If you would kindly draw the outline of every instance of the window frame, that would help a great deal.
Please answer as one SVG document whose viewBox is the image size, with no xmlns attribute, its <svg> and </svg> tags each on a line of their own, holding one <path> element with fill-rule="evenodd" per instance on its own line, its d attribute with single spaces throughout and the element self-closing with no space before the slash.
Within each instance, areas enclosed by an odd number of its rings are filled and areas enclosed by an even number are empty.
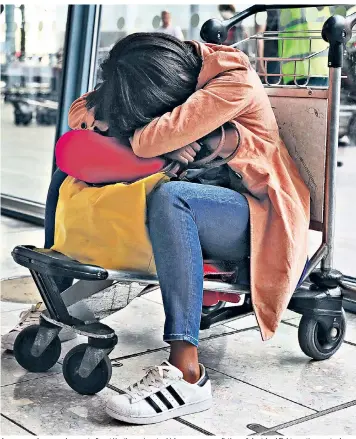
<svg viewBox="0 0 356 439">
<path fill-rule="evenodd" d="M 95 70 L 98 39 L 100 28 L 101 5 L 89 4 L 91 5 L 68 5 L 64 47 L 62 77 L 59 100 L 56 128 L 52 148 L 52 176 L 56 169 L 55 154 L 55 144 L 60 136 L 69 130 L 67 119 L 67 115 L 71 104 L 75 99 L 93 87 L 95 75 Z M 31 223 L 42 225 L 44 224 L 45 209 L 45 204 L 6 194 L 1 193 L 1 214 Z"/>
</svg>

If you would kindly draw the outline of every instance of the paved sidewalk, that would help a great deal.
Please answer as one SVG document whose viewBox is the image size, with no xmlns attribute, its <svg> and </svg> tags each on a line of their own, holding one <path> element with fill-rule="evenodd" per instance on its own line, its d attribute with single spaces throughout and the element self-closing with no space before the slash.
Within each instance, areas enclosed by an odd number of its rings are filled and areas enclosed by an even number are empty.
<svg viewBox="0 0 356 439">
<path fill-rule="evenodd" d="M 356 433 L 356 387 L 355 374 L 356 352 L 356 315 L 348 315 L 349 325 L 345 342 L 338 353 L 329 360 L 322 362 L 311 362 L 300 350 L 297 339 L 297 326 L 299 317 L 289 311 L 275 338 L 270 342 L 262 343 L 254 317 L 248 317 L 201 333 L 200 357 L 207 367 L 214 389 L 214 407 L 208 412 L 186 416 L 160 424 L 148 426 L 130 426 L 110 419 L 104 412 L 105 400 L 142 376 L 144 367 L 158 364 L 168 356 L 167 346 L 161 339 L 164 316 L 159 292 L 154 292 L 144 297 L 134 300 L 129 306 L 106 319 L 107 323 L 116 329 L 119 339 L 118 345 L 110 356 L 113 364 L 113 375 L 108 388 L 93 397 L 81 396 L 67 386 L 61 372 L 61 361 L 68 350 L 84 340 L 80 339 L 63 344 L 60 361 L 47 373 L 39 374 L 28 373 L 18 365 L 11 354 L 2 351 L 1 364 L 2 434 L 69 435 L 104 435 L 108 436 L 129 435 L 244 435 L 272 432 L 285 435 L 350 435 Z M 2 302 L 1 306 L 2 334 L 16 322 L 19 312 L 28 305 Z"/>
</svg>

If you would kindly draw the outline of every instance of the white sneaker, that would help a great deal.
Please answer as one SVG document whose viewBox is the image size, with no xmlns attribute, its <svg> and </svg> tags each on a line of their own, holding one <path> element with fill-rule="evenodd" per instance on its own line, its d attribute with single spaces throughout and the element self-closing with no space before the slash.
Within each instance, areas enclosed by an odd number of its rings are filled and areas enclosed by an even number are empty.
<svg viewBox="0 0 356 439">
<path fill-rule="evenodd" d="M 20 320 L 18 324 L 9 332 L 1 337 L 1 349 L 9 351 L 13 351 L 14 344 L 17 337 L 20 332 L 27 327 L 32 325 L 39 324 L 39 320 L 40 314 L 45 310 L 41 301 L 35 305 L 32 305 L 30 309 L 25 311 L 21 312 L 20 316 Z M 71 329 L 64 328 L 59 332 L 59 337 L 62 342 L 74 339 L 76 337 L 76 333 Z"/>
<path fill-rule="evenodd" d="M 191 384 L 184 380 L 182 372 L 168 362 L 163 362 L 161 366 L 157 366 L 149 368 L 147 374 L 141 381 L 130 386 L 125 390 L 125 394 L 115 396 L 107 403 L 106 410 L 110 416 L 120 421 L 133 424 L 151 424 L 161 422 L 173 418 L 207 410 L 212 406 L 212 398 L 211 383 L 203 365 L 200 365 L 201 373 L 201 377 L 196 384 Z"/>
</svg>

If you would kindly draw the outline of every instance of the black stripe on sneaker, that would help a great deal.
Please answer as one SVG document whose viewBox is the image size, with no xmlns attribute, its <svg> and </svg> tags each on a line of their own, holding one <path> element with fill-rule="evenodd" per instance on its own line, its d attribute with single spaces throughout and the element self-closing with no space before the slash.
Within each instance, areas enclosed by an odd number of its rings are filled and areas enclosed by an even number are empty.
<svg viewBox="0 0 356 439">
<path fill-rule="evenodd" d="M 167 398 L 166 398 L 160 391 L 155 394 L 161 401 L 169 410 L 173 408 L 173 406 Z"/>
<path fill-rule="evenodd" d="M 184 405 L 185 403 L 184 401 L 174 388 L 172 386 L 168 386 L 167 389 L 168 392 L 173 396 L 180 406 Z"/>
<path fill-rule="evenodd" d="M 145 399 L 150 406 L 157 412 L 155 413 L 161 413 L 162 411 L 162 410 L 151 397 L 146 397 Z"/>
</svg>

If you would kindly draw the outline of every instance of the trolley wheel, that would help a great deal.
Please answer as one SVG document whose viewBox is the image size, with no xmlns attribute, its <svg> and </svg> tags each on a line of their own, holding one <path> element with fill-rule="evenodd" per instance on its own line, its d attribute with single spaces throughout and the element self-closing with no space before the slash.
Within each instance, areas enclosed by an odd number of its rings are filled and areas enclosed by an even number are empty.
<svg viewBox="0 0 356 439">
<path fill-rule="evenodd" d="M 22 118 L 19 114 L 15 113 L 14 116 L 14 122 L 16 126 L 18 126 L 22 124 Z"/>
<path fill-rule="evenodd" d="M 40 327 L 40 325 L 33 325 L 26 328 L 19 333 L 14 344 L 14 355 L 17 361 L 22 367 L 30 372 L 45 372 L 52 368 L 56 363 L 60 356 L 61 350 L 61 343 L 58 336 L 55 337 L 50 344 L 40 356 L 36 357 L 31 354 L 31 350 Z"/>
<path fill-rule="evenodd" d="M 345 312 L 343 309 L 340 323 L 337 325 L 333 325 L 327 328 L 319 323 L 315 318 L 305 315 L 302 316 L 298 330 L 298 338 L 300 347 L 305 354 L 315 360 L 324 360 L 329 358 L 334 355 L 341 346 L 344 339 L 346 328 L 346 319 Z"/>
<path fill-rule="evenodd" d="M 32 121 L 32 114 L 30 115 L 26 118 L 24 118 L 23 123 L 24 127 L 25 126 L 29 125 Z"/>
<path fill-rule="evenodd" d="M 36 121 L 38 125 L 44 125 L 45 123 L 44 117 L 43 114 L 37 114 L 36 117 Z"/>
<path fill-rule="evenodd" d="M 104 389 L 111 379 L 112 371 L 112 366 L 107 354 L 87 378 L 82 378 L 78 372 L 88 344 L 80 344 L 68 352 L 63 361 L 63 375 L 68 385 L 79 394 L 88 395 L 94 395 Z"/>
<path fill-rule="evenodd" d="M 208 306 L 203 306 L 202 309 L 202 314 L 204 315 L 208 315 L 213 312 L 223 308 L 225 307 L 226 303 L 225 301 L 219 301 L 216 305 Z"/>
</svg>

